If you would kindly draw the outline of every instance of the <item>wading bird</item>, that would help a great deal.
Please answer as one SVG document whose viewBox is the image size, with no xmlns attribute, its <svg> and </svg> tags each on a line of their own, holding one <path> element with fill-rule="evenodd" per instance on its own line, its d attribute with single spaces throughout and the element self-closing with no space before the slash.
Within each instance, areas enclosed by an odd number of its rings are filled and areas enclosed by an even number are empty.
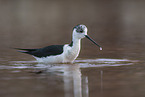
<svg viewBox="0 0 145 97">
<path fill-rule="evenodd" d="M 72 42 L 70 44 L 60 45 L 51 45 L 43 48 L 35 49 L 29 49 L 15 48 L 19 50 L 19 52 L 20 52 L 32 55 L 38 62 L 45 63 L 72 63 L 78 56 L 80 51 L 81 43 L 81 39 L 86 37 L 87 38 L 99 47 L 100 47 L 100 50 L 102 50 L 102 47 L 99 45 L 87 35 L 88 30 L 86 26 L 81 24 L 82 25 L 78 25 L 73 28 L 72 38 Z"/>
</svg>

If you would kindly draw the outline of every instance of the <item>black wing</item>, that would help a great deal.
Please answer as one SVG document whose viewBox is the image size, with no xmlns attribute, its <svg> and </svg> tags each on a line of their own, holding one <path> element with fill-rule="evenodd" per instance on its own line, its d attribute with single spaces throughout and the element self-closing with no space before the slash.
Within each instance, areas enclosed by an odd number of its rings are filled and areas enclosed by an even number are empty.
<svg viewBox="0 0 145 97">
<path fill-rule="evenodd" d="M 43 47 L 45 48 L 35 49 L 27 49 L 15 48 L 19 50 L 25 50 L 23 51 L 18 51 L 20 52 L 29 54 L 40 58 L 43 57 L 45 57 L 53 55 L 58 55 L 63 53 L 63 46 L 65 45 L 50 45 L 52 46 Z"/>
</svg>

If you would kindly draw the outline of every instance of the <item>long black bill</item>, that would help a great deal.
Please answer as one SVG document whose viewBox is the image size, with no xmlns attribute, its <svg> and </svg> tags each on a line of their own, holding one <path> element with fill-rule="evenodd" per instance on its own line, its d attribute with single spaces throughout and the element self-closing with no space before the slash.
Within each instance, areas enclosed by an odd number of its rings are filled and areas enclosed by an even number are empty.
<svg viewBox="0 0 145 97">
<path fill-rule="evenodd" d="M 99 47 L 100 47 L 100 50 L 102 50 L 102 47 L 99 45 L 92 39 L 87 35 L 84 36 L 87 38 Z"/>
</svg>

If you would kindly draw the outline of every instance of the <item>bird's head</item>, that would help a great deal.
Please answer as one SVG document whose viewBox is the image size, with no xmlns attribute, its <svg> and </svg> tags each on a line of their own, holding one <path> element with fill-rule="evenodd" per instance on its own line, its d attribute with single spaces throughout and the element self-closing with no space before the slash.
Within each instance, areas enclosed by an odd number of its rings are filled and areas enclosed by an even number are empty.
<svg viewBox="0 0 145 97">
<path fill-rule="evenodd" d="M 88 30 L 86 26 L 81 24 L 82 25 L 78 25 L 73 28 L 73 38 L 81 39 L 85 37 L 86 34 L 87 36 L 87 32 Z"/>
<path fill-rule="evenodd" d="M 73 40 L 81 39 L 86 37 L 87 38 L 91 41 L 96 45 L 101 48 L 99 49 L 102 50 L 102 47 L 99 45 L 92 39 L 87 35 L 88 30 L 86 26 L 82 24 L 78 25 L 73 28 Z"/>
</svg>

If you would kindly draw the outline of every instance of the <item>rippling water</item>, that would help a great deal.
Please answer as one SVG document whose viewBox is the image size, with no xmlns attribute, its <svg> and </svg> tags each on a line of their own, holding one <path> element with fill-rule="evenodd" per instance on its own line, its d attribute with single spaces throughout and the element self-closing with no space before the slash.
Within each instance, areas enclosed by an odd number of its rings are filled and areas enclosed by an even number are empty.
<svg viewBox="0 0 145 97">
<path fill-rule="evenodd" d="M 75 65 L 75 64 L 79 65 L 80 68 L 84 68 L 99 67 L 105 67 L 114 66 L 118 66 L 131 65 L 138 62 L 138 60 L 134 60 L 122 59 L 106 59 L 100 58 L 102 59 L 87 59 L 75 60 L 75 62 L 71 64 L 42 64 L 36 62 L 38 61 L 14 61 L 10 62 L 11 66 L 9 66 L 1 65 L 1 69 L 17 68 L 19 69 L 32 68 L 32 69 L 37 68 L 47 68 L 49 69 L 50 67 L 50 71 L 53 67 L 54 69 L 61 68 L 65 68 L 65 66 L 71 65 Z"/>
<path fill-rule="evenodd" d="M 134 81 L 128 81 L 135 78 L 137 78 L 136 77 L 131 69 L 135 70 L 134 69 L 135 64 L 140 64 L 139 60 L 117 59 L 112 59 L 99 58 L 95 59 L 81 59 L 77 60 L 72 64 L 39 64 L 35 61 L 8 61 L 7 65 L 1 65 L 0 67 L 1 71 L 1 75 L 0 79 L 3 85 L 2 84 L 1 94 L 5 95 L 7 94 L 8 96 L 12 93 L 16 93 L 14 94 L 20 97 L 21 93 L 27 95 L 28 93 L 32 93 L 32 95 L 36 96 L 47 95 L 56 96 L 58 95 L 53 93 L 56 91 L 60 95 L 66 97 L 88 97 L 93 94 L 96 95 L 96 94 L 100 96 L 106 95 L 106 94 L 108 90 L 107 88 L 112 89 L 117 89 L 121 90 L 125 88 L 126 90 L 131 91 L 127 89 L 126 88 L 131 85 L 134 84 Z M 11 93 L 9 94 L 8 95 L 5 89 Z M 124 96 L 125 94 L 128 91 L 124 91 Z M 133 74 L 134 77 L 132 77 L 132 72 Z M 121 94 L 116 94 L 119 95 L 123 95 Z M 96 90 L 98 91 L 94 91 L 94 89 Z"/>
</svg>

